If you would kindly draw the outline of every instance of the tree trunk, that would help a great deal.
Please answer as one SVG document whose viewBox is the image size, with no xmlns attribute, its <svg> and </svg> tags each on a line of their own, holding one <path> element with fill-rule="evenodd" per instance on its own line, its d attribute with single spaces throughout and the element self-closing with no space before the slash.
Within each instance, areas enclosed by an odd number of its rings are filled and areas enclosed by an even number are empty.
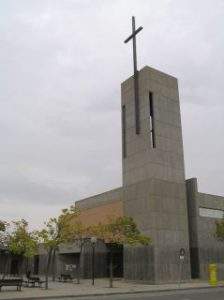
<svg viewBox="0 0 224 300">
<path fill-rule="evenodd" d="M 112 249 L 110 249 L 109 259 L 110 257 L 109 266 L 109 276 L 110 274 L 109 279 L 109 287 L 112 288 L 113 288 L 113 256 Z"/>
<path fill-rule="evenodd" d="M 82 252 L 83 244 L 81 240 L 80 250 L 80 254 L 78 262 L 77 271 L 77 284 L 80 284 L 80 261 Z"/>
<path fill-rule="evenodd" d="M 56 249 L 54 249 L 53 252 L 52 262 L 53 272 L 52 277 L 52 281 L 55 281 L 56 273 L 55 256 L 56 258 Z"/>
<path fill-rule="evenodd" d="M 80 262 L 79 260 L 77 267 L 77 284 L 80 284 Z M 79 257 L 79 259 L 80 259 L 80 258 Z"/>
<path fill-rule="evenodd" d="M 7 260 L 5 268 L 5 276 L 8 274 L 6 273 L 10 274 L 11 269 L 12 255 L 11 253 L 6 256 L 8 257 Z"/>
<path fill-rule="evenodd" d="M 79 260 L 77 266 L 77 284 L 80 284 L 80 261 L 81 251 L 80 253 Z"/>
<path fill-rule="evenodd" d="M 27 274 L 28 270 L 29 263 L 29 259 L 30 258 L 26 257 L 26 263 L 25 270 L 25 274 Z"/>
<path fill-rule="evenodd" d="M 45 279 L 45 289 L 48 289 L 48 279 L 50 266 L 52 254 L 52 250 L 54 249 L 50 248 L 48 253 L 48 257 L 46 270 Z"/>
<path fill-rule="evenodd" d="M 26 266 L 27 260 L 24 256 L 18 256 L 18 265 L 17 269 L 18 267 L 17 274 L 18 276 L 22 275 L 24 271 L 25 268 L 26 270 Z"/>
</svg>

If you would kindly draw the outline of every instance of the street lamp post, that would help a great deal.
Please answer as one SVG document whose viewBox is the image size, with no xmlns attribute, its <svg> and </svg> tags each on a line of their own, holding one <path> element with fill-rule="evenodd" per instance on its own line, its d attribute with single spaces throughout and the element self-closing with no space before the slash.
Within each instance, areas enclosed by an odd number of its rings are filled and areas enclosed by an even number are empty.
<svg viewBox="0 0 224 300">
<path fill-rule="evenodd" d="M 95 248 L 97 240 L 97 238 L 95 237 L 91 237 L 90 242 L 91 240 L 92 250 L 92 285 L 94 285 L 95 277 Z"/>
</svg>

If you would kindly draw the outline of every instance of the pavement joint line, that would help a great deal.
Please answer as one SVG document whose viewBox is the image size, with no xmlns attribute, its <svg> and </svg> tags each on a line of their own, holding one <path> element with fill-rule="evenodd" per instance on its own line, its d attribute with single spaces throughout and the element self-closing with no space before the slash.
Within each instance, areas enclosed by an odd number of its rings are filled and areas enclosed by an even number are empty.
<svg viewBox="0 0 224 300">
<path fill-rule="evenodd" d="M 220 289 L 224 288 L 224 286 L 215 286 L 217 287 L 210 286 L 206 286 L 204 287 L 194 287 L 178 288 L 159 290 L 152 290 L 132 291 L 116 292 L 100 293 L 90 294 L 62 295 L 55 295 L 31 297 L 27 297 L 21 298 L 23 297 L 7 298 L 0 298 L 0 300 L 31 300 L 48 299 L 52 299 L 71 298 L 78 298 L 90 297 L 109 296 L 117 295 L 144 294 L 157 293 L 177 291 L 199 290 L 210 289 Z"/>
</svg>

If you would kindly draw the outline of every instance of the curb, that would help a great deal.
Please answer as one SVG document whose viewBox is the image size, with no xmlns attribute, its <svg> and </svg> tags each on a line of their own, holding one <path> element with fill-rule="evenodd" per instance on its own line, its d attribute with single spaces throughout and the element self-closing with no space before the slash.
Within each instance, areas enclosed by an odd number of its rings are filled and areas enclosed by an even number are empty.
<svg viewBox="0 0 224 300">
<path fill-rule="evenodd" d="M 67 295 L 55 295 L 31 297 L 19 298 L 18 297 L 12 298 L 0 298 L 0 300 L 31 300 L 48 299 L 52 299 L 71 298 L 76 298 L 91 297 L 108 296 L 117 295 L 142 294 L 159 293 L 177 291 L 181 292 L 182 291 L 195 290 L 214 289 L 220 289 L 224 288 L 224 286 L 218 286 L 214 287 L 210 286 L 207 286 L 203 287 L 192 287 L 167 289 L 161 290 L 136 291 L 112 292 L 105 293 L 85 294 L 81 294 L 73 295 L 75 294 Z"/>
</svg>

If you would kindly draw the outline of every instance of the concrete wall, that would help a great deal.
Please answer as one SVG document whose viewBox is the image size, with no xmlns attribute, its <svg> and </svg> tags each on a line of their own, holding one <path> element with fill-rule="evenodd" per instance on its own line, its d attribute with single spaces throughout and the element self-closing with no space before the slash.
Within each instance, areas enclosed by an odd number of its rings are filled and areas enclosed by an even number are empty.
<svg viewBox="0 0 224 300">
<path fill-rule="evenodd" d="M 187 254 L 183 274 L 184 279 L 190 277 L 189 245 L 188 234 L 188 223 L 185 182 L 183 148 L 177 80 L 173 77 L 146 66 L 139 73 L 139 96 L 140 118 L 140 134 L 136 136 L 135 127 L 134 89 L 132 76 L 121 85 L 122 104 L 125 108 L 126 113 L 123 131 L 125 126 L 126 146 L 126 155 L 123 159 L 124 213 L 134 218 L 143 233 L 152 237 L 153 245 L 147 250 L 138 248 L 130 250 L 126 248 L 124 255 L 125 259 L 124 272 L 126 278 L 143 279 L 152 282 L 171 282 L 179 280 L 179 248 L 185 248 Z M 149 103 L 149 92 L 153 92 L 154 110 L 155 138 L 156 148 L 152 147 L 150 136 Z M 144 257 L 145 264 L 141 262 L 143 252 L 148 255 Z M 136 269 L 133 265 L 133 260 L 140 269 Z"/>
<path fill-rule="evenodd" d="M 7 253 L 9 254 L 5 254 L 0 252 L 0 274 L 11 275 L 23 275 L 25 274 L 27 270 L 33 270 L 34 265 L 33 264 L 33 259 L 26 259 L 21 256 L 14 255 Z"/>
<path fill-rule="evenodd" d="M 216 222 L 220 220 L 215 218 L 209 217 L 200 216 L 199 211 L 200 207 L 205 208 L 223 210 L 224 213 L 224 197 L 202 193 L 198 192 L 197 179 L 193 178 L 186 181 L 188 201 L 189 216 L 190 240 L 190 244 L 192 259 L 192 269 L 193 277 L 199 277 L 204 279 L 208 279 L 208 265 L 211 263 L 217 263 L 219 272 L 219 279 L 224 279 L 224 243 L 219 241 L 215 238 Z"/>
</svg>

